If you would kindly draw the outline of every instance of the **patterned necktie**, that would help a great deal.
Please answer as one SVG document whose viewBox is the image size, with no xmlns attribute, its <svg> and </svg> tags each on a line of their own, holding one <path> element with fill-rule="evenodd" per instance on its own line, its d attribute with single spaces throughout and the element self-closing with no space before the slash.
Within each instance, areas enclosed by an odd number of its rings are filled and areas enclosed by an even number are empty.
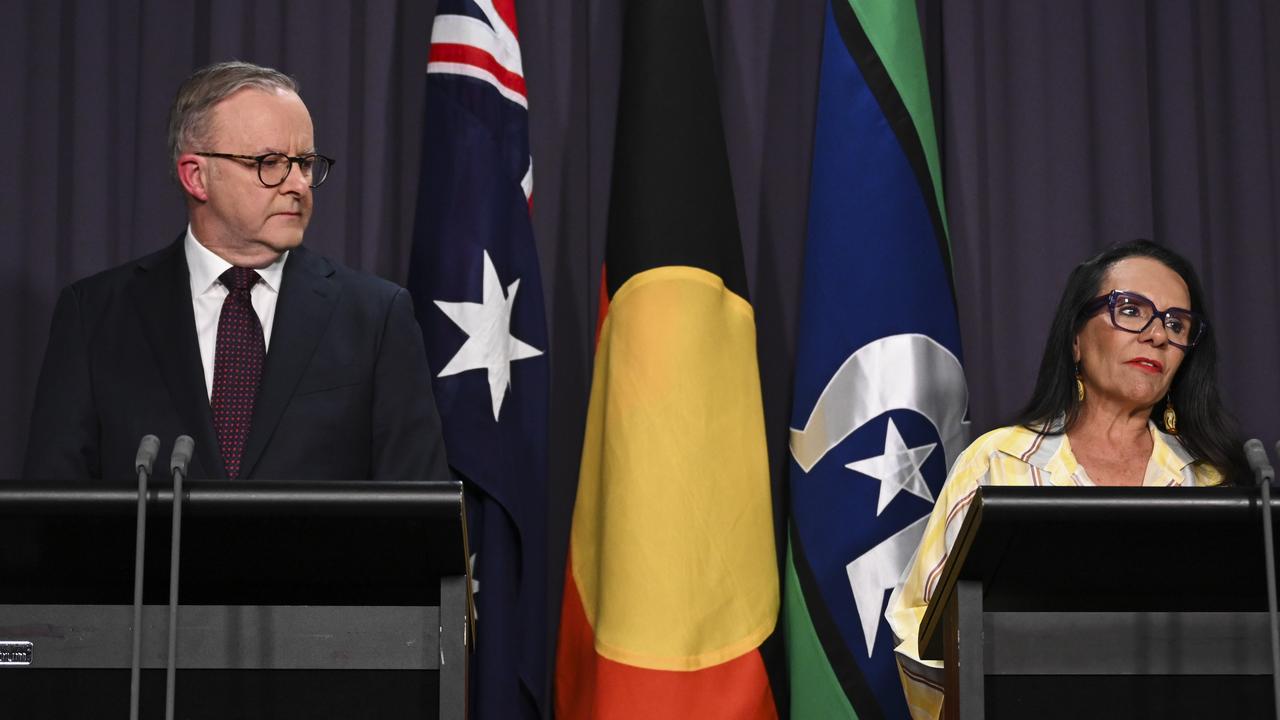
<svg viewBox="0 0 1280 720">
<path fill-rule="evenodd" d="M 239 478 L 241 456 L 249 429 L 262 372 L 265 353 L 264 337 L 261 324 L 249 297 L 254 284 L 262 279 L 252 268 L 231 267 L 218 278 L 229 290 L 220 313 L 217 332 L 211 405 L 215 430 L 228 477 L 234 479 Z"/>
</svg>

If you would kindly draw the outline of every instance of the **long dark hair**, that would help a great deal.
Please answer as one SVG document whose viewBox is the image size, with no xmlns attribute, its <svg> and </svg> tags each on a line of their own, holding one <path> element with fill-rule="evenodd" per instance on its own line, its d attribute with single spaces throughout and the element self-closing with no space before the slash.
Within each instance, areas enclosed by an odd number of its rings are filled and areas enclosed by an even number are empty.
<svg viewBox="0 0 1280 720">
<path fill-rule="evenodd" d="M 1063 433 L 1071 428 L 1079 417 L 1080 403 L 1077 396 L 1073 344 L 1074 339 L 1089 318 L 1081 316 L 1083 307 L 1102 292 L 1100 285 L 1105 274 L 1117 261 L 1133 257 L 1147 257 L 1162 263 L 1180 276 L 1188 287 L 1192 309 L 1207 319 L 1209 314 L 1201 284 L 1191 264 L 1184 258 L 1166 247 L 1141 238 L 1113 246 L 1075 268 L 1070 274 L 1053 319 L 1032 397 L 1014 421 L 1038 432 Z M 1222 472 L 1228 482 L 1245 483 L 1248 476 L 1236 423 L 1223 407 L 1217 382 L 1217 350 L 1212 323 L 1195 346 L 1187 353 L 1168 391 L 1177 415 L 1178 438 L 1194 457 Z M 1157 403 L 1152 410 L 1152 419 L 1162 428 L 1163 403 Z"/>
</svg>

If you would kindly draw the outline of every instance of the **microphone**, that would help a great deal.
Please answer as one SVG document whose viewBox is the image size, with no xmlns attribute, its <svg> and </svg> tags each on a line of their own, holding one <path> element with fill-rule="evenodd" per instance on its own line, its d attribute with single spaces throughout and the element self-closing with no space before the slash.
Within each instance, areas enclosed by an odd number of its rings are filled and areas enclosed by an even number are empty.
<svg viewBox="0 0 1280 720">
<path fill-rule="evenodd" d="M 1259 484 L 1266 483 L 1273 483 L 1275 479 L 1274 469 L 1268 459 L 1264 446 L 1259 439 L 1254 438 L 1247 441 L 1244 445 L 1244 450 L 1248 464 L 1255 475 L 1255 479 Z M 1280 453 L 1280 442 L 1277 447 Z"/>
<path fill-rule="evenodd" d="M 1270 489 L 1275 477 L 1274 470 L 1268 459 L 1262 442 L 1255 438 L 1247 441 L 1244 446 L 1246 458 L 1260 488 L 1263 529 L 1266 586 L 1267 586 L 1273 689 L 1276 717 L 1280 720 L 1280 614 L 1277 610 L 1277 597 Z"/>
<path fill-rule="evenodd" d="M 175 441 L 170 462 L 170 467 L 173 480 L 172 528 L 171 537 L 170 566 L 168 652 L 166 674 L 166 691 L 165 714 L 166 720 L 174 720 L 176 665 L 176 648 L 179 576 L 179 564 L 181 536 L 182 482 L 187 473 L 194 449 L 194 441 L 190 436 L 180 435 Z"/>
<path fill-rule="evenodd" d="M 135 464 L 136 472 L 141 473 L 145 472 L 148 477 L 152 474 L 154 462 L 159 453 L 160 446 L 160 442 L 157 436 L 148 433 L 141 440 L 136 455 Z"/>
<path fill-rule="evenodd" d="M 133 605 L 132 652 L 130 684 L 130 719 L 135 720 L 139 717 L 140 664 L 143 598 L 144 556 L 146 525 L 146 506 L 147 484 L 160 448 L 160 442 L 157 436 L 148 433 L 140 441 L 135 458 L 135 468 L 138 478 L 138 490 L 136 520 L 134 594 Z"/>
<path fill-rule="evenodd" d="M 187 475 L 188 467 L 193 455 L 194 449 L 194 441 L 190 436 L 184 435 L 180 435 L 175 441 L 170 461 L 170 470 L 175 480 L 178 479 L 179 473 L 184 477 Z"/>
</svg>

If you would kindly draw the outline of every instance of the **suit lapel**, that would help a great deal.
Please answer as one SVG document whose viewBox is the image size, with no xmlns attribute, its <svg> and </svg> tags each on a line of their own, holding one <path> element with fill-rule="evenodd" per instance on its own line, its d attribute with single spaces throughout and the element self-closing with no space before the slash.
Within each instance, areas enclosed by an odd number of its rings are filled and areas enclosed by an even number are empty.
<svg viewBox="0 0 1280 720">
<path fill-rule="evenodd" d="M 184 235 L 168 248 L 139 261 L 137 279 L 133 286 L 133 297 L 150 350 L 183 424 L 180 431 L 191 435 L 195 442 L 195 452 L 189 474 L 193 477 L 225 478 L 225 471 L 215 436 L 195 326 L 189 282 L 189 275 L 183 244 Z"/>
<path fill-rule="evenodd" d="M 241 477 L 250 477 L 293 394 L 328 324 L 340 291 L 339 286 L 330 279 L 334 272 L 332 266 L 322 257 L 313 255 L 300 247 L 291 251 L 283 272 L 269 349 L 264 365 L 262 381 L 255 404 L 253 417 L 241 460 Z"/>
</svg>

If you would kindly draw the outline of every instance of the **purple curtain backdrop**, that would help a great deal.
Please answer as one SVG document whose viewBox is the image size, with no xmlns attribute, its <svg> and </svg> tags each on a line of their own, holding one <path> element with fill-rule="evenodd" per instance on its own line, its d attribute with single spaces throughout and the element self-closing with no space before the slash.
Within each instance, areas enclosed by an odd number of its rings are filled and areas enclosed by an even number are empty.
<svg viewBox="0 0 1280 720">
<path fill-rule="evenodd" d="M 1279 439 L 1280 251 L 1275 208 L 1280 201 L 1280 12 L 1266 0 L 1211 2 L 920 0 L 946 177 L 958 300 L 975 434 L 1004 423 L 1030 392 L 1052 309 L 1070 268 L 1109 243 L 1142 235 L 1162 241 L 1190 257 L 1202 273 L 1214 314 L 1226 398 L 1248 435 Z M 178 84 L 194 67 L 235 57 L 278 67 L 300 79 L 322 150 L 340 160 L 333 178 L 318 193 L 308 245 L 347 264 L 403 283 L 416 189 L 425 60 L 434 3 L 405 0 L 76 1 L 22 0 L 0 6 L 0 72 L 10 107 L 0 118 L 9 153 L 0 168 L 0 345 L 0 477 L 19 473 L 33 391 L 57 290 L 69 282 L 166 245 L 185 227 L 183 198 L 168 174 L 164 134 L 168 108 Z M 551 558 L 563 558 L 586 408 L 615 116 L 620 0 L 518 0 L 535 164 L 535 222 L 550 324 L 552 380 Z M 786 445 L 823 2 L 705 0 L 716 60 L 752 300 L 756 309 L 764 400 L 780 517 L 785 511 Z M 551 608 L 558 608 L 560 570 L 553 572 Z"/>
</svg>

